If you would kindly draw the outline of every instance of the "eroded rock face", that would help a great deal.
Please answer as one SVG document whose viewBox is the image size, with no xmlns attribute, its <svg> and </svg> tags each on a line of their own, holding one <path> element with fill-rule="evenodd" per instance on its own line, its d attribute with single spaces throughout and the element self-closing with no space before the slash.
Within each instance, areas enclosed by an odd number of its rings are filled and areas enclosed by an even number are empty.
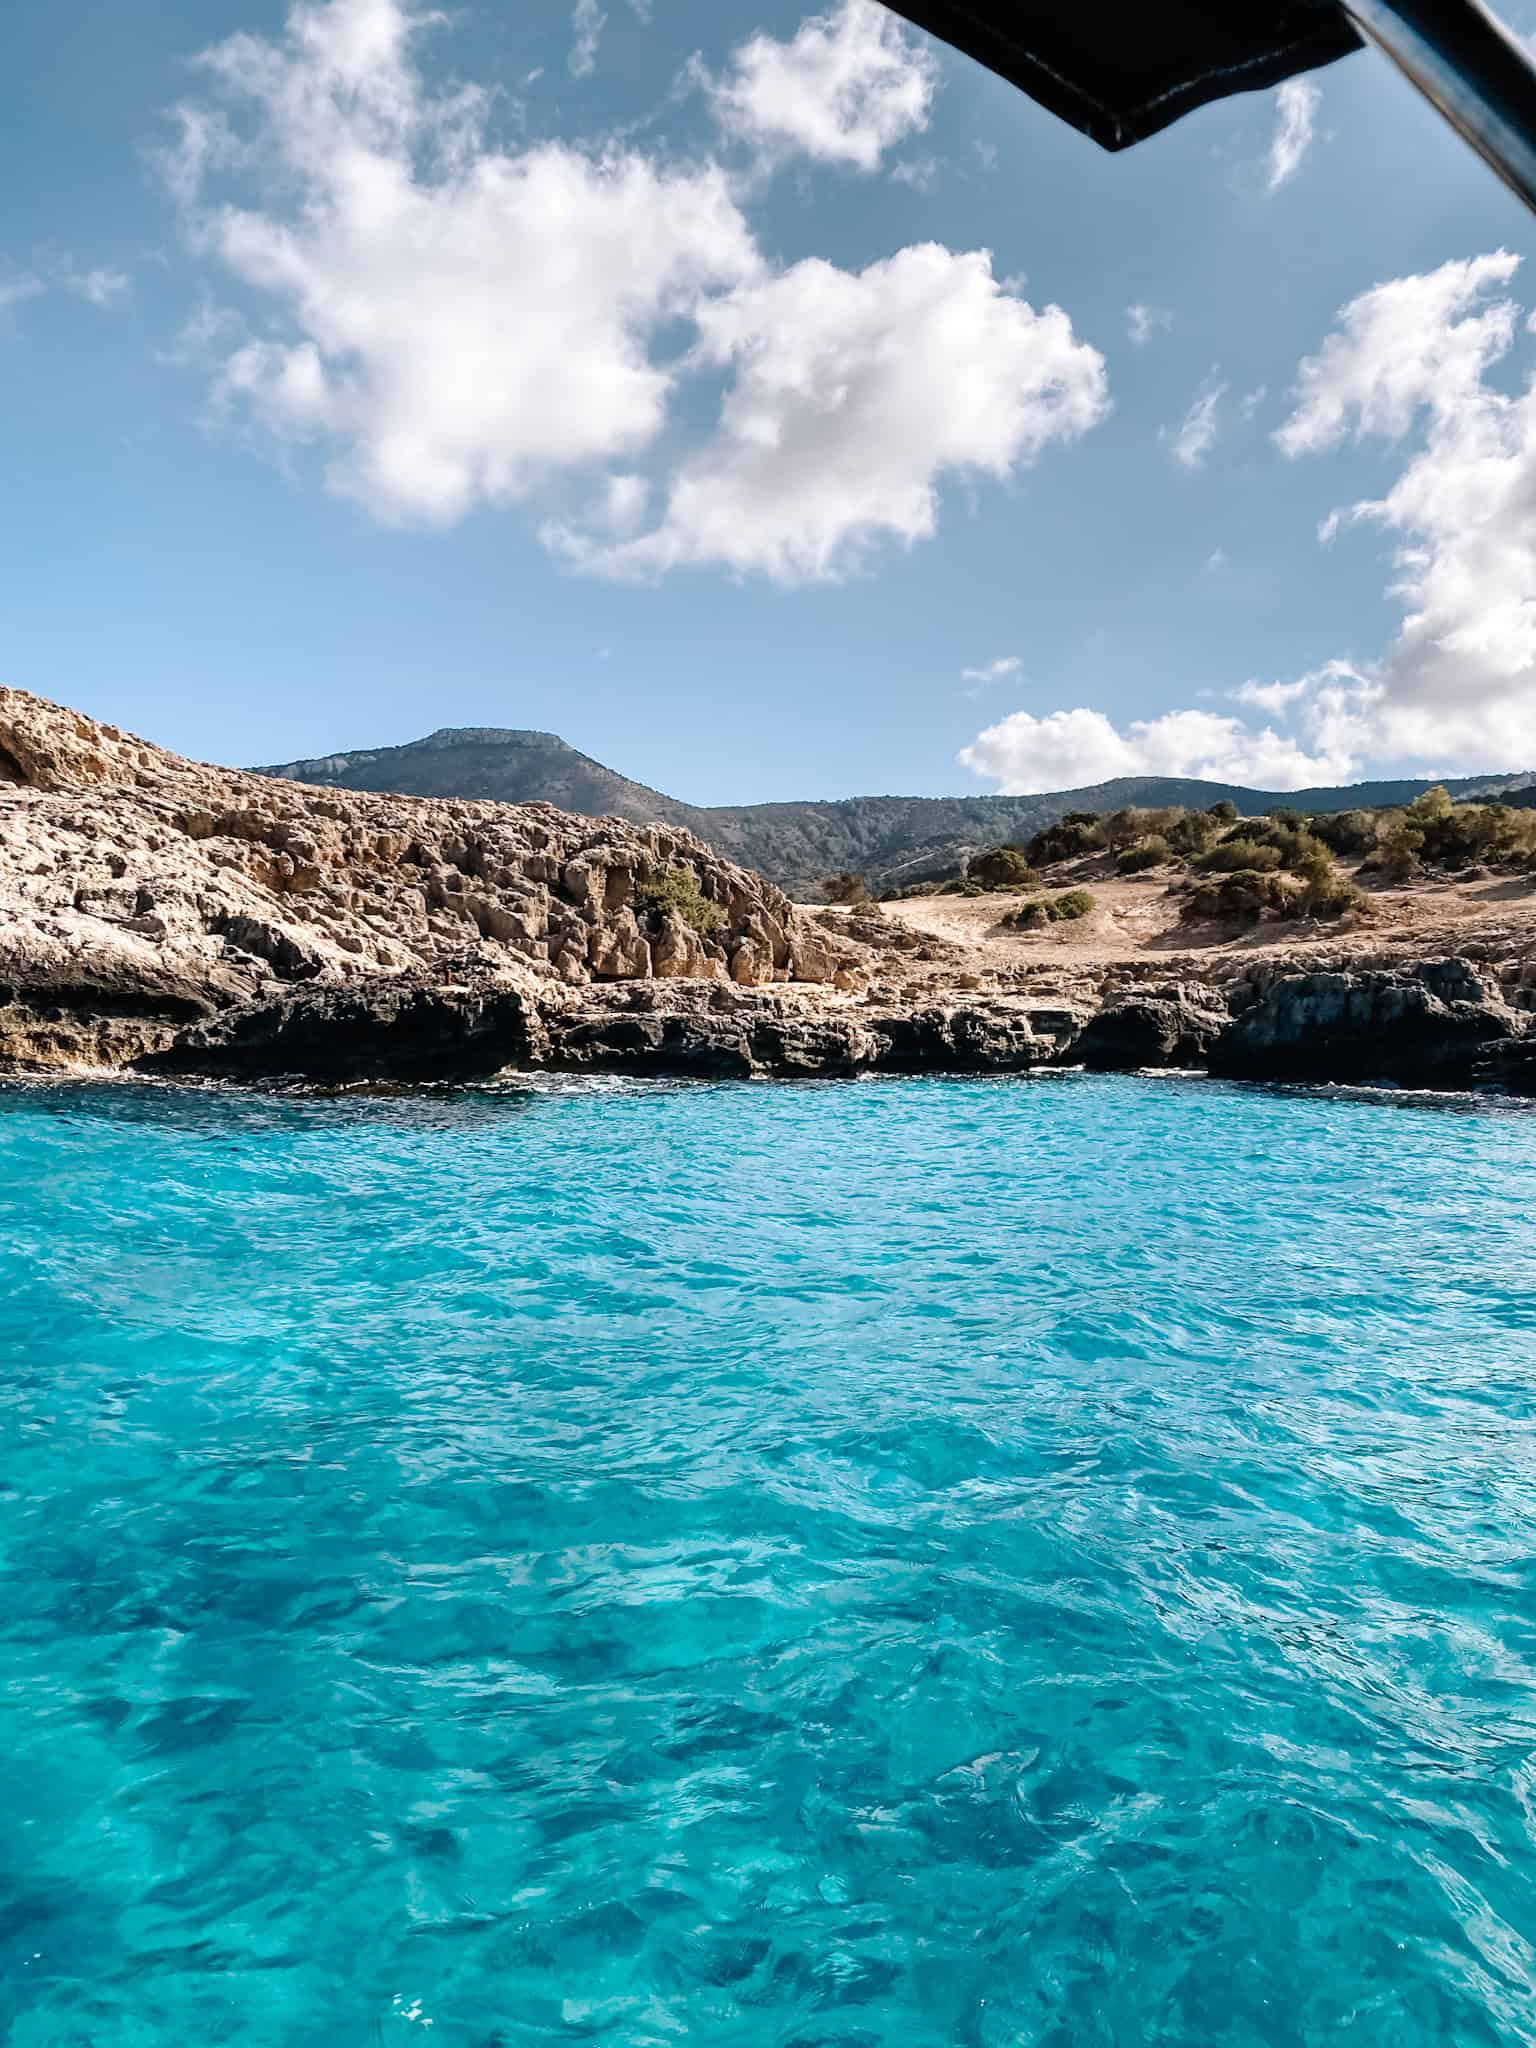
<svg viewBox="0 0 1536 2048">
<path fill-rule="evenodd" d="M 683 830 L 575 817 L 543 804 L 511 805 L 351 794 L 195 764 L 57 705 L 15 690 L 0 690 L 0 1062 L 29 1068 L 124 1064 L 164 1049 L 197 1016 L 276 1003 L 288 988 L 359 989 L 468 971 L 482 980 L 528 975 L 566 990 L 617 979 L 721 980 L 750 971 L 752 981 L 829 981 L 864 952 L 800 916 L 778 889 L 716 855 Z M 647 910 L 646 886 L 670 875 L 701 906 L 698 929 L 674 909 Z M 362 1002 L 346 1013 L 363 1029 L 371 1008 Z"/>
<path fill-rule="evenodd" d="M 248 1007 L 179 1032 L 170 1045 L 136 1061 L 138 1071 L 248 1080 L 292 1078 L 333 1083 L 386 1080 L 401 1083 L 482 1078 L 509 1066 L 537 1065 L 548 1044 L 536 989 L 527 982 L 437 983 L 397 977 L 365 987 L 313 989 Z"/>
<path fill-rule="evenodd" d="M 875 1064 L 881 1071 L 987 1073 L 1026 1071 L 1045 1064 L 1055 1049 L 1052 1041 L 1037 1036 L 1025 1005 L 999 1002 L 992 1004 L 937 1005 L 883 1015 L 872 1023 L 882 1043 Z"/>
<path fill-rule="evenodd" d="M 1498 987 L 1466 959 L 1455 958 L 1421 963 L 1408 969 L 1308 974 L 1280 979 L 1238 1017 L 1210 1049 L 1210 1072 L 1229 1078 L 1355 1082 L 1387 1081 L 1409 1086 L 1458 1087 L 1495 1076 L 1502 1045 L 1524 1038 L 1531 1018 L 1507 1005 Z"/>
<path fill-rule="evenodd" d="M 1131 1071 L 1147 1068 L 1194 1068 L 1204 1066 L 1211 1048 L 1231 1023 L 1230 1011 L 1220 992 L 1211 987 L 1183 985 L 1133 994 L 1111 1001 L 1087 1022 L 1066 1056 L 1093 1071 Z"/>
</svg>

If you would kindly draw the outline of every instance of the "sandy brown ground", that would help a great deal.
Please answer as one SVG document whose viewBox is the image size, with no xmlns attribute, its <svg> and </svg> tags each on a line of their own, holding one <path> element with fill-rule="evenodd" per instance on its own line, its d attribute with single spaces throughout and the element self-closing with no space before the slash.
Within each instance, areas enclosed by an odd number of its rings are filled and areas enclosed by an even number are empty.
<svg viewBox="0 0 1536 2048">
<path fill-rule="evenodd" d="M 1357 920 L 1190 925 L 1180 921 L 1181 898 L 1169 892 L 1167 872 L 1124 878 L 1105 873 L 1103 860 L 1095 859 L 1053 867 L 1043 877 L 1044 892 L 1084 886 L 1096 897 L 1096 909 L 1084 919 L 1021 932 L 1001 924 L 1024 898 L 1005 895 L 917 897 L 883 904 L 880 909 L 913 930 L 964 949 L 977 971 L 996 973 L 1041 968 L 1072 972 L 1128 962 L 1156 963 L 1161 957 L 1184 968 L 1234 963 L 1234 958 L 1288 953 L 1321 945 L 1369 954 L 1397 945 L 1444 952 L 1480 940 L 1523 947 L 1536 944 L 1536 874 L 1475 879 L 1422 880 L 1405 887 L 1378 887 L 1368 874 L 1357 878 L 1370 897 L 1370 914 Z"/>
</svg>

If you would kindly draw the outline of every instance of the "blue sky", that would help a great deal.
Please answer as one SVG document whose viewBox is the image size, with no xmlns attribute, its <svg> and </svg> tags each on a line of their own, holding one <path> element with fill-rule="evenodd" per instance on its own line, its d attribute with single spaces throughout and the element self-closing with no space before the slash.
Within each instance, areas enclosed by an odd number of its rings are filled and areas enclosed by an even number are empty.
<svg viewBox="0 0 1536 2048">
<path fill-rule="evenodd" d="M 1536 402 L 1530 398 L 1533 222 L 1384 64 L 1362 53 L 1293 88 L 1232 99 L 1110 158 L 995 79 L 858 0 L 825 11 L 658 0 L 466 5 L 437 20 L 401 0 L 174 0 L 150 10 L 106 0 L 11 0 L 3 15 L 0 274 L 0 677 L 200 756 L 239 763 L 410 739 L 444 723 L 543 726 L 637 777 L 699 802 L 1056 786 L 1118 772 L 1209 772 L 1267 784 L 1536 765 Z"/>
</svg>

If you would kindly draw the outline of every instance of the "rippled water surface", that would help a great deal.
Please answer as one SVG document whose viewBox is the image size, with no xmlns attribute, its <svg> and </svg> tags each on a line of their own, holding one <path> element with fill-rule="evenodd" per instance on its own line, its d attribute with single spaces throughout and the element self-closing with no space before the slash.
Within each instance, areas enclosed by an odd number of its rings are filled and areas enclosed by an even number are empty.
<svg viewBox="0 0 1536 2048">
<path fill-rule="evenodd" d="M 0 2033 L 15 2048 L 341 2048 L 382 2041 L 1006 2048 L 1004 2044 L 1530 2043 L 1536 2024 L 1536 1116 L 1505 1108 L 1246 1092 L 1190 1083 L 1068 1078 L 1034 1082 L 549 1090 L 323 1102 L 122 1089 L 0 1093 Z"/>
</svg>

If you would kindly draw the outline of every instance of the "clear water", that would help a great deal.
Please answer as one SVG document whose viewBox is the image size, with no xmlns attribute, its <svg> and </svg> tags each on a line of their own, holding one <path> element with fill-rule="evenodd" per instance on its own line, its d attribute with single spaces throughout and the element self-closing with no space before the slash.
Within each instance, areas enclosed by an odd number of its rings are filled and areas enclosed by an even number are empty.
<svg viewBox="0 0 1536 2048">
<path fill-rule="evenodd" d="M 11 1091 L 0 1100 L 0 2028 L 12 2048 L 354 2044 L 965 2044 L 1530 2043 L 1536 2012 L 1536 1117 L 1516 1112 L 1085 1077 L 1032 1082 L 579 1089 L 323 1103 L 156 1091 Z"/>
</svg>

